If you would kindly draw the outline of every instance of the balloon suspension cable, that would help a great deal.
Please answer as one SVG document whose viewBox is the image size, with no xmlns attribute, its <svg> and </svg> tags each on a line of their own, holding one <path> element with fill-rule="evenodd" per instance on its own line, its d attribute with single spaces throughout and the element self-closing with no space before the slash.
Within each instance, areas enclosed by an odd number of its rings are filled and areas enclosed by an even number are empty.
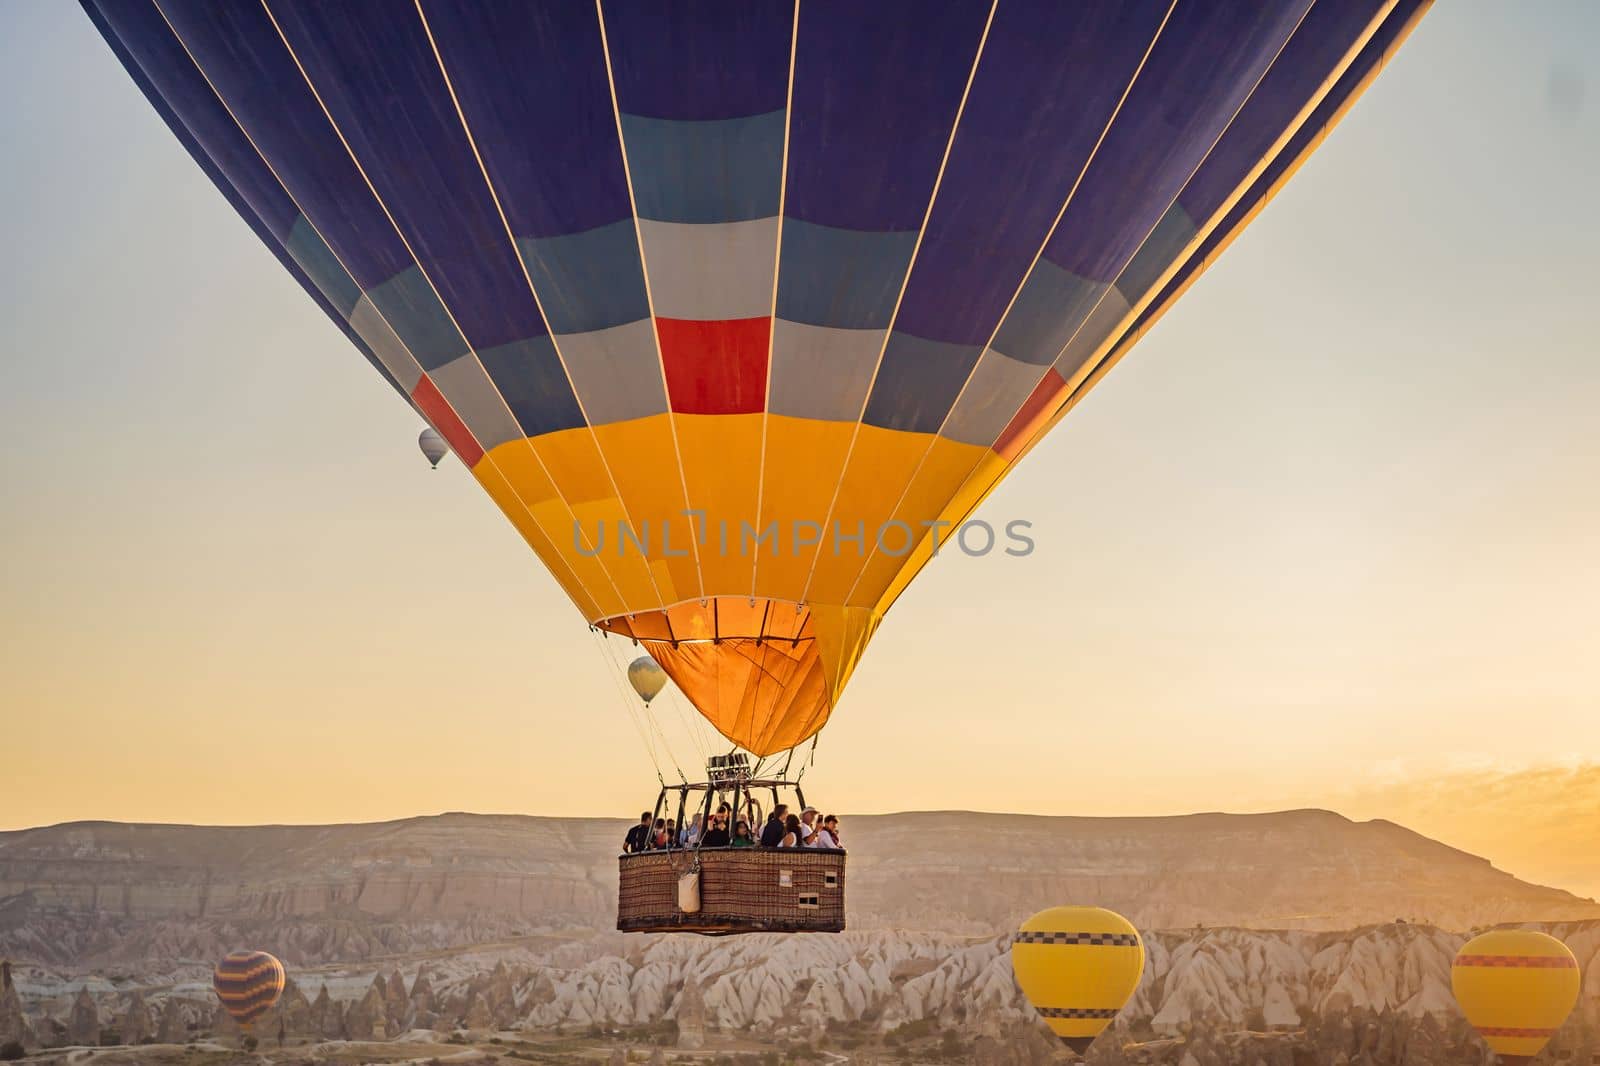
<svg viewBox="0 0 1600 1066">
<path fill-rule="evenodd" d="M 688 705 L 687 699 L 674 684 L 669 694 L 669 698 L 678 714 L 680 722 L 695 749 L 702 767 L 707 763 L 712 752 L 712 741 L 708 738 L 709 727 L 706 721 L 695 708 Z"/>
<path fill-rule="evenodd" d="M 676 754 L 676 749 L 667 737 L 660 718 L 651 708 L 650 704 L 646 701 L 642 713 L 649 727 L 652 728 L 662 747 L 666 752 L 681 782 L 687 784 L 687 779 Z M 674 704 L 683 730 L 688 735 L 691 744 L 697 751 L 701 750 L 701 745 L 680 705 Z M 619 675 L 619 683 L 625 695 L 631 689 L 626 680 L 627 668 L 620 660 L 613 660 Z M 675 687 L 668 697 L 669 701 L 676 692 Z M 702 764 L 706 758 L 701 754 Z"/>
<path fill-rule="evenodd" d="M 623 704 L 625 712 L 642 742 L 654 768 L 661 786 L 665 788 L 664 776 L 656 747 L 636 705 L 637 697 L 633 695 L 626 685 L 615 658 L 607 651 L 598 627 L 590 626 L 590 632 L 598 652 L 607 665 L 614 685 Z M 676 761 L 669 747 L 666 752 L 676 767 Z"/>
</svg>

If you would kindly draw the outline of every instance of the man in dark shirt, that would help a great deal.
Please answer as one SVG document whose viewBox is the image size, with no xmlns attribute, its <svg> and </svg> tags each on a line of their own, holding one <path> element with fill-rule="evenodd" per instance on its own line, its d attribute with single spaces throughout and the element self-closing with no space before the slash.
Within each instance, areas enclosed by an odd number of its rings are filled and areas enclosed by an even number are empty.
<svg viewBox="0 0 1600 1066">
<path fill-rule="evenodd" d="M 771 813 L 762 831 L 759 844 L 763 847 L 777 848 L 780 844 L 786 832 L 785 823 L 788 809 L 785 804 L 778 804 Z"/>
<path fill-rule="evenodd" d="M 629 829 L 625 839 L 624 852 L 629 853 L 641 852 L 649 849 L 651 845 L 651 829 L 652 817 L 651 812 L 641 812 L 640 822 Z"/>
<path fill-rule="evenodd" d="M 700 840 L 700 848 L 722 848 L 730 846 L 731 840 L 728 829 L 727 816 L 720 814 L 714 814 L 709 823 L 709 827 Z"/>
</svg>

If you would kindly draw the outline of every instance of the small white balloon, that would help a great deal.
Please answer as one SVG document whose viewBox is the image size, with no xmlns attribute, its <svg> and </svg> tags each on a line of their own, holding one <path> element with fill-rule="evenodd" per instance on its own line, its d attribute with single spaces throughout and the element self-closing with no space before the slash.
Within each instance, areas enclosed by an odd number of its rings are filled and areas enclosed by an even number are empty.
<svg viewBox="0 0 1600 1066">
<path fill-rule="evenodd" d="M 649 656 L 640 656 L 629 665 L 627 672 L 629 682 L 646 705 L 666 686 L 668 678 L 664 670 Z"/>
<path fill-rule="evenodd" d="M 423 430 L 419 436 L 418 441 L 419 448 L 430 463 L 432 468 L 437 468 L 438 463 L 448 452 L 448 446 L 440 434 L 430 427 Z"/>
</svg>

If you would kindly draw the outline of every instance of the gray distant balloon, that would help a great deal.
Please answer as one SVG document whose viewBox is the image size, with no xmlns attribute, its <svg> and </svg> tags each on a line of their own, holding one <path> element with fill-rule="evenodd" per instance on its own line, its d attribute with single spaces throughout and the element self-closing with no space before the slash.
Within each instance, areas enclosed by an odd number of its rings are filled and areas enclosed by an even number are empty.
<svg viewBox="0 0 1600 1066">
<path fill-rule="evenodd" d="M 418 440 L 419 448 L 430 463 L 432 468 L 436 469 L 439 462 L 448 452 L 448 447 L 441 435 L 432 428 L 426 428 L 420 434 Z"/>
</svg>

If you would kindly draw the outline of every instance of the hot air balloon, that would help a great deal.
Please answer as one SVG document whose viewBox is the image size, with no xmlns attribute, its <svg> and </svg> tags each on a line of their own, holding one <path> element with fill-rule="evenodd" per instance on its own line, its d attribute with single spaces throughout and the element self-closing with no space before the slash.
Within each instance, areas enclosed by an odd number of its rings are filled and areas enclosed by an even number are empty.
<svg viewBox="0 0 1600 1066">
<path fill-rule="evenodd" d="M 1065 906 L 1044 910 L 1025 921 L 1013 940 L 1011 958 L 1016 980 L 1024 995 L 1052 1031 L 1081 1056 L 1135 993 L 1142 975 L 1145 957 L 1142 942 L 1134 926 L 1120 915 L 1099 907 Z"/>
<path fill-rule="evenodd" d="M 646 705 L 664 688 L 668 679 L 666 674 L 654 660 L 648 656 L 640 656 L 630 663 L 627 669 L 628 680 L 633 689 Z"/>
<path fill-rule="evenodd" d="M 283 964 L 273 956 L 263 951 L 237 951 L 230 953 L 216 965 L 213 976 L 213 988 L 222 1006 L 238 1025 L 246 1029 L 276 1004 L 285 986 L 286 976 Z"/>
<path fill-rule="evenodd" d="M 443 437 L 435 430 L 430 427 L 423 430 L 420 434 L 418 440 L 418 446 L 430 463 L 431 468 L 436 469 L 439 462 L 448 452 L 448 446 Z"/>
<path fill-rule="evenodd" d="M 825 726 L 881 619 L 919 571 L 1023 455 L 1113 366 L 1248 224 L 1354 102 L 1426 8 L 1428 0 L 1263 0 L 1245 5 L 1166 0 L 877 0 L 544 3 L 356 0 L 81 0 L 106 40 L 171 129 L 238 212 L 378 372 L 439 431 L 594 627 L 638 640 L 705 717 L 731 743 L 762 757 L 794 748 Z"/>
<path fill-rule="evenodd" d="M 1561 941 L 1540 932 L 1525 930 L 1494 930 L 1469 940 L 1456 955 L 1451 970 L 1452 991 L 1467 1019 L 1504 1064 L 1530 1063 L 1564 1022 L 1578 1000 L 1581 978 L 1575 956 Z"/>
</svg>

